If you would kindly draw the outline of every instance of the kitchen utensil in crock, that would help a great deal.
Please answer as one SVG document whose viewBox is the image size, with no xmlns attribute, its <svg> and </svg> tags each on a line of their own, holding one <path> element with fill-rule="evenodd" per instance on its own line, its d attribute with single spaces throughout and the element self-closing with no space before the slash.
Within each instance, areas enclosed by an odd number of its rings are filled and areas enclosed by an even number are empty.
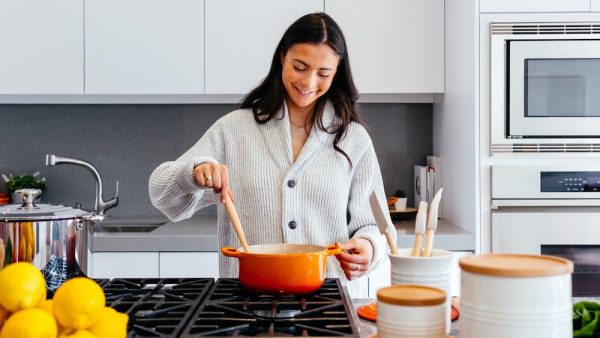
<svg viewBox="0 0 600 338">
<path fill-rule="evenodd" d="M 87 269 L 88 237 L 92 232 L 93 223 L 97 220 L 94 213 L 77 208 L 68 207 L 63 205 L 39 204 L 33 204 L 34 199 L 42 192 L 37 189 L 22 189 L 17 191 L 24 201 L 23 205 L 13 204 L 0 206 L 0 239 L 5 247 L 3 266 L 17 262 L 29 262 L 41 269 L 46 281 L 47 290 L 52 292 L 67 279 L 78 276 L 84 276 Z"/>
<path fill-rule="evenodd" d="M 226 199 L 225 208 L 231 223 L 241 244 L 244 251 L 249 253 L 249 248 L 239 217 L 231 199 L 229 195 L 226 194 Z"/>
<path fill-rule="evenodd" d="M 327 257 L 341 253 L 343 248 L 337 243 L 327 247 L 315 245 L 295 244 L 277 244 L 255 245 L 250 246 L 248 251 L 228 247 L 224 247 L 220 250 L 225 256 L 239 258 L 239 279 L 242 286 L 254 292 L 273 294 L 305 294 L 315 291 L 323 284 L 327 263 Z"/>
<path fill-rule="evenodd" d="M 412 256 L 416 257 L 420 256 L 423 237 L 425 233 L 425 229 L 427 220 L 428 203 L 424 201 L 420 201 L 417 214 L 415 221 L 415 241 L 411 255 Z"/>
<path fill-rule="evenodd" d="M 395 229 L 390 220 L 385 215 L 382 208 L 381 204 L 378 199 L 375 192 L 373 191 L 370 196 L 369 201 L 372 212 L 377 224 L 381 234 L 384 234 L 390 247 L 393 254 L 397 254 L 397 247 L 392 234 L 389 229 Z"/>
<path fill-rule="evenodd" d="M 429 214 L 427 222 L 427 227 L 425 241 L 425 246 L 422 255 L 426 257 L 431 256 L 434 235 L 437 227 L 438 221 L 438 210 L 440 201 L 442 196 L 443 188 L 440 188 L 433 198 L 429 207 Z"/>
</svg>

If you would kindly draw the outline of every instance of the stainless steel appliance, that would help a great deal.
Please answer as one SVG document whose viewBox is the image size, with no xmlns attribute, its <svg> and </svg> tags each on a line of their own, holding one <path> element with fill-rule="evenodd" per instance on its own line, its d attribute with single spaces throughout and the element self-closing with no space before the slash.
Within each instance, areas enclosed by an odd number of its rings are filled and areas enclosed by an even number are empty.
<svg viewBox="0 0 600 338">
<path fill-rule="evenodd" d="M 105 292 L 107 304 L 118 311 L 129 314 L 128 337 L 190 337 L 244 337 L 257 336 L 280 337 L 298 336 L 311 337 L 359 337 L 358 322 L 347 294 L 338 279 L 326 279 L 322 287 L 313 293 L 303 296 L 277 296 L 251 293 L 241 287 L 238 279 L 227 279 L 193 278 L 173 279 L 128 279 L 96 280 Z"/>
<path fill-rule="evenodd" d="M 436 193 L 443 187 L 441 156 L 427 156 L 427 166 L 422 166 L 418 165 L 414 166 L 414 206 L 418 207 L 421 200 L 426 201 L 429 205 Z M 438 210 L 438 217 L 443 219 L 443 210 L 441 201 Z"/>
<path fill-rule="evenodd" d="M 506 153 L 571 152 L 600 152 L 600 57 L 600 22 L 523 22 L 501 23 L 491 23 L 490 97 L 491 113 L 492 154 Z"/>
<path fill-rule="evenodd" d="M 575 266 L 572 289 L 574 296 L 600 296 L 600 165 L 503 165 L 492 167 L 492 252 L 503 253 L 515 253 L 546 254 L 564 257 L 573 261 Z"/>
<path fill-rule="evenodd" d="M 41 270 L 45 278 L 48 291 L 53 292 L 66 280 L 73 277 L 84 276 L 87 266 L 88 241 L 96 216 L 91 212 L 61 205 L 39 204 L 33 204 L 34 199 L 42 192 L 37 189 L 22 189 L 17 191 L 22 197 L 24 204 L 13 204 L 0 206 L 0 246 L 3 253 L 0 263 L 0 270 L 7 265 L 18 262 L 28 262 L 33 264 Z"/>
</svg>

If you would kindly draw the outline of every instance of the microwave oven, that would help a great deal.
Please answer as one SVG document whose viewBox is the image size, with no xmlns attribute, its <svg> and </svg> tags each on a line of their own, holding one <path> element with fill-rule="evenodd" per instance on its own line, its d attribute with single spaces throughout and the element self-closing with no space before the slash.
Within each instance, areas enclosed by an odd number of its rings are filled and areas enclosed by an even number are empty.
<svg viewBox="0 0 600 338">
<path fill-rule="evenodd" d="M 490 113 L 492 155 L 505 152 L 600 152 L 600 22 L 571 23 L 501 23 L 491 23 L 490 58 Z"/>
</svg>

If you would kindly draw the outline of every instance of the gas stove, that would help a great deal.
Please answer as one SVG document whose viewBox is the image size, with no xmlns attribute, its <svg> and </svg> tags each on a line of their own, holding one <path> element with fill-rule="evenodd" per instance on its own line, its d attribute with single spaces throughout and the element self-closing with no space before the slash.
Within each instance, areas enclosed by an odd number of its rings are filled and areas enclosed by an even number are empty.
<svg viewBox="0 0 600 338">
<path fill-rule="evenodd" d="M 288 295 L 266 295 L 252 293 L 242 287 L 237 279 L 183 278 L 185 279 L 128 279 L 96 280 L 106 293 L 107 305 L 129 315 L 128 333 L 127 337 L 151 338 L 234 337 L 347 337 L 359 337 L 357 320 L 346 291 L 338 279 L 326 279 L 321 288 L 310 294 L 302 296 Z"/>
</svg>

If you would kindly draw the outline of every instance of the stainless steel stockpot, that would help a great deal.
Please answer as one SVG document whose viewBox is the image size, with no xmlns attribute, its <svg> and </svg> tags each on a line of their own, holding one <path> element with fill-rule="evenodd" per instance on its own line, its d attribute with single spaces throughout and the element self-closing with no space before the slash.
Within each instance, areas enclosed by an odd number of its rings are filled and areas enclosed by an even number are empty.
<svg viewBox="0 0 600 338">
<path fill-rule="evenodd" d="M 88 254 L 88 239 L 92 232 L 96 213 L 63 205 L 43 204 L 33 204 L 34 199 L 42 191 L 35 189 L 23 189 L 16 192 L 23 197 L 24 204 L 13 204 L 0 206 L 0 270 L 9 264 L 17 262 L 30 262 L 40 269 L 45 277 L 47 290 L 52 292 L 67 279 L 77 276 L 84 276 L 87 270 Z"/>
</svg>

